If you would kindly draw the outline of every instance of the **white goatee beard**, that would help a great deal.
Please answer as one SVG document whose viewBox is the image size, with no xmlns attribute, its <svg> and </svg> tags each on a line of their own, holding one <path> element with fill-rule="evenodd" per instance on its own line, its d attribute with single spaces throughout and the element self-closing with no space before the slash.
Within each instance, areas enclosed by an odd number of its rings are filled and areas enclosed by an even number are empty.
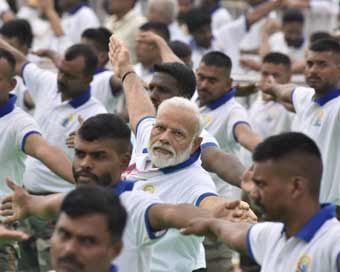
<svg viewBox="0 0 340 272">
<path fill-rule="evenodd" d="M 193 141 L 192 141 L 186 150 L 185 150 L 179 154 L 177 154 L 175 150 L 169 145 L 165 145 L 158 142 L 157 142 L 151 146 L 151 144 L 149 141 L 148 151 L 149 149 L 149 155 L 153 165 L 157 167 L 158 168 L 163 168 L 172 166 L 177 165 L 185 161 L 190 157 L 192 148 L 193 146 Z M 154 150 L 156 147 L 160 147 L 172 153 L 172 155 L 164 155 L 161 153 L 156 151 L 156 153 Z"/>
</svg>

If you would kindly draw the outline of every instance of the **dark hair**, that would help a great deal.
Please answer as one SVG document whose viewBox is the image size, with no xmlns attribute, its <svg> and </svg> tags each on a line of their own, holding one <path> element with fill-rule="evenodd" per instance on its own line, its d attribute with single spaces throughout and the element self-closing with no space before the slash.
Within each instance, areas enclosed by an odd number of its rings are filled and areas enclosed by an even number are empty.
<svg viewBox="0 0 340 272">
<path fill-rule="evenodd" d="M 163 38 L 166 42 L 169 42 L 170 38 L 170 33 L 167 25 L 163 23 L 150 21 L 152 22 L 147 22 L 142 25 L 139 29 L 142 31 L 151 31 L 157 34 Z"/>
<path fill-rule="evenodd" d="M 83 31 L 81 37 L 84 38 L 88 39 L 94 42 L 96 49 L 99 51 L 109 52 L 109 45 L 110 37 L 112 34 L 109 30 L 103 27 L 98 27 L 100 28 L 89 28 Z"/>
<path fill-rule="evenodd" d="M 14 56 L 8 51 L 4 49 L 0 48 L 0 59 L 5 59 L 8 63 L 11 69 L 11 76 L 13 77 L 15 75 L 15 71 L 16 61 Z"/>
<path fill-rule="evenodd" d="M 191 56 L 192 52 L 190 46 L 185 43 L 184 42 L 175 40 L 176 41 L 173 41 L 169 42 L 169 46 L 176 56 L 182 59 L 183 58 L 185 58 Z"/>
<path fill-rule="evenodd" d="M 90 76 L 94 75 L 98 64 L 98 60 L 96 55 L 92 48 L 90 46 L 83 44 L 74 44 L 66 50 L 65 56 L 65 60 L 70 61 L 74 60 L 78 57 L 83 57 L 85 61 L 85 64 L 83 72 L 86 76 Z"/>
<path fill-rule="evenodd" d="M 129 128 L 127 124 L 118 116 L 113 114 L 106 113 L 104 114 L 99 114 L 89 118 L 82 124 L 78 131 L 78 136 L 83 140 L 91 142 L 96 140 L 105 139 L 111 139 L 119 142 L 119 146 L 118 144 L 117 147 L 122 154 L 130 150 L 130 139 L 131 133 Z"/>
<path fill-rule="evenodd" d="M 299 9 L 286 9 L 288 10 L 284 11 L 282 19 L 283 24 L 289 23 L 291 22 L 295 22 L 303 24 L 304 22 L 304 16 L 301 10 Z"/>
<path fill-rule="evenodd" d="M 194 9 L 190 9 L 185 15 L 185 22 L 187 26 L 190 33 L 194 32 L 194 31 L 198 30 L 202 27 L 206 25 L 210 25 L 211 23 L 211 17 L 208 12 L 203 10 L 200 8 L 192 8 Z"/>
<path fill-rule="evenodd" d="M 71 218 L 77 218 L 96 214 L 100 214 L 106 217 L 108 231 L 109 231 L 112 237 L 112 244 L 122 239 L 123 232 L 127 221 L 127 212 L 121 203 L 119 198 L 113 191 L 96 186 L 80 186 L 66 195 L 60 207 L 59 215 L 64 213 Z"/>
<path fill-rule="evenodd" d="M 332 39 L 332 37 L 330 33 L 323 31 L 316 31 L 318 32 L 314 32 L 311 34 L 309 39 L 310 43 L 311 44 L 317 41 L 317 40 L 324 39 Z"/>
<path fill-rule="evenodd" d="M 256 146 L 252 156 L 254 162 L 261 162 L 269 160 L 276 162 L 287 159 L 289 160 L 290 156 L 296 154 L 304 155 L 304 157 L 299 157 L 300 167 L 304 175 L 308 176 L 310 181 L 308 186 L 313 196 L 319 196 L 320 184 L 322 173 L 322 159 L 320 151 L 318 147 L 314 141 L 303 133 L 295 132 L 288 132 L 269 137 Z M 305 158 L 316 158 L 318 162 L 318 166 L 309 164 L 310 161 Z M 293 162 L 291 166 L 294 166 Z"/>
<path fill-rule="evenodd" d="M 232 68 L 232 62 L 230 58 L 230 57 L 223 53 L 218 51 L 213 51 L 206 54 L 202 57 L 201 62 L 207 65 L 208 66 L 215 66 L 219 68 L 224 68 L 229 74 Z"/>
<path fill-rule="evenodd" d="M 0 29 L 0 34 L 1 34 L 6 37 L 11 38 L 16 38 L 23 44 L 28 48 L 30 48 L 32 44 L 33 39 L 33 35 L 31 26 L 27 20 L 23 19 L 13 19 L 3 24 L 1 28 Z"/>
<path fill-rule="evenodd" d="M 173 63 L 164 63 L 155 65 L 154 68 L 155 72 L 158 72 L 167 74 L 174 78 L 176 80 L 179 87 L 180 88 L 181 96 L 188 98 L 191 98 L 195 91 L 196 87 L 196 80 L 194 72 L 184 64 L 175 62 Z"/>
<path fill-rule="evenodd" d="M 318 40 L 311 44 L 309 48 L 311 51 L 318 52 L 332 52 L 338 55 L 340 55 L 340 43 L 336 40 L 332 38 L 328 39 L 322 39 Z"/>
<path fill-rule="evenodd" d="M 262 63 L 269 63 L 277 65 L 282 65 L 287 68 L 286 69 L 290 70 L 291 68 L 291 61 L 289 57 L 285 54 L 278 52 L 271 52 L 264 56 Z"/>
</svg>

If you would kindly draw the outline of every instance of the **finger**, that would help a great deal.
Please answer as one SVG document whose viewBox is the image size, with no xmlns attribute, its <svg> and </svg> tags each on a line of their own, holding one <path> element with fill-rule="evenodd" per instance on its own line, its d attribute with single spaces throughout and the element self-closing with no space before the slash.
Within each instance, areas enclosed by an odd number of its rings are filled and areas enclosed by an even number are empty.
<svg viewBox="0 0 340 272">
<path fill-rule="evenodd" d="M 10 210 L 4 210 L 0 211 L 0 215 L 8 217 L 9 216 L 14 216 L 15 215 L 12 209 L 8 209 Z"/>
<path fill-rule="evenodd" d="M 230 209 L 236 209 L 240 204 L 240 200 L 235 200 L 231 201 L 226 201 L 224 205 L 225 208 Z"/>
<path fill-rule="evenodd" d="M 245 210 L 249 210 L 250 208 L 249 204 L 247 202 L 241 201 L 239 207 L 241 208 L 239 209 Z"/>
<path fill-rule="evenodd" d="M 16 191 L 22 189 L 22 188 L 15 183 L 11 178 L 7 177 L 5 178 L 7 186 L 14 191 Z"/>
<path fill-rule="evenodd" d="M 13 207 L 12 202 L 9 202 L 5 203 L 0 206 L 0 210 L 6 210 L 14 208 Z"/>
<path fill-rule="evenodd" d="M 3 223 L 5 224 L 9 224 L 17 221 L 19 219 L 14 215 L 12 216 L 4 217 L 2 220 Z"/>
<path fill-rule="evenodd" d="M 1 201 L 2 205 L 8 202 L 13 202 L 13 195 L 11 195 L 4 197 Z"/>
<path fill-rule="evenodd" d="M 78 115 L 78 122 L 82 125 L 85 120 L 84 119 L 81 115 Z M 73 132 L 75 136 L 76 133 L 77 132 Z"/>
</svg>

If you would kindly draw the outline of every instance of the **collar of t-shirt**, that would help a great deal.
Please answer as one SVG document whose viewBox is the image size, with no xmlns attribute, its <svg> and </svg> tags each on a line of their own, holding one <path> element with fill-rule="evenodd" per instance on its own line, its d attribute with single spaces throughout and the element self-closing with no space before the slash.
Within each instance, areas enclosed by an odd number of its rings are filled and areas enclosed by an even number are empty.
<svg viewBox="0 0 340 272">
<path fill-rule="evenodd" d="M 102 73 L 106 71 L 107 71 L 109 70 L 103 67 L 99 68 L 97 68 L 95 72 L 95 75 Z"/>
<path fill-rule="evenodd" d="M 73 108 L 77 108 L 81 106 L 87 102 L 91 97 L 91 91 L 89 87 L 86 91 L 85 91 L 80 95 L 76 97 L 71 99 L 69 102 L 69 103 Z"/>
<path fill-rule="evenodd" d="M 169 174 L 185 168 L 188 167 L 196 162 L 199 158 L 201 153 L 201 149 L 199 148 L 192 154 L 191 154 L 189 158 L 183 162 L 176 165 L 171 166 L 163 168 L 154 168 L 149 157 L 147 154 L 148 152 L 147 148 L 143 148 L 143 153 L 145 154 L 144 159 L 142 165 L 142 167 L 136 167 L 137 172 L 145 172 L 145 173 L 153 171 L 160 171 L 164 174 Z M 142 164 L 137 163 L 136 165 L 140 166 Z"/>
<path fill-rule="evenodd" d="M 309 242 L 310 242 L 316 233 L 322 226 L 325 222 L 335 217 L 336 215 L 336 207 L 334 204 L 328 203 L 324 203 L 326 204 L 321 204 L 321 210 L 310 219 L 298 232 L 293 236 L 295 237 L 303 240 L 308 243 Z M 284 229 L 283 227 L 283 231 L 284 233 Z"/>
<path fill-rule="evenodd" d="M 79 4 L 67 11 L 67 14 L 72 15 L 76 14 L 82 7 L 87 6 L 86 4 L 82 3 Z"/>
<path fill-rule="evenodd" d="M 13 111 L 14 107 L 15 107 L 16 99 L 17 99 L 16 95 L 10 93 L 9 98 L 5 104 L 0 106 L 0 118 L 4 116 Z"/>
<path fill-rule="evenodd" d="M 235 96 L 236 90 L 236 88 L 232 88 L 222 96 L 216 100 L 212 102 L 211 102 L 206 105 L 209 109 L 214 110 L 218 108 L 229 101 L 231 99 Z"/>
<path fill-rule="evenodd" d="M 127 191 L 132 191 L 135 183 L 131 181 L 125 180 L 121 180 L 116 184 L 111 187 L 111 188 L 115 194 L 119 195 L 118 196 Z"/>
<path fill-rule="evenodd" d="M 220 7 L 221 9 L 221 5 L 217 3 L 215 5 L 208 10 L 208 13 L 211 15 L 213 15 L 214 11 L 215 13 Z"/>
<path fill-rule="evenodd" d="M 110 271 L 111 272 L 118 272 L 118 270 L 116 266 L 114 265 L 112 265 Z"/>
<path fill-rule="evenodd" d="M 340 97 L 340 89 L 336 89 L 336 90 L 329 92 L 322 96 L 316 99 L 315 98 L 315 102 L 321 106 L 325 105 L 325 104 L 334 99 L 338 97 L 339 95 Z"/>
</svg>

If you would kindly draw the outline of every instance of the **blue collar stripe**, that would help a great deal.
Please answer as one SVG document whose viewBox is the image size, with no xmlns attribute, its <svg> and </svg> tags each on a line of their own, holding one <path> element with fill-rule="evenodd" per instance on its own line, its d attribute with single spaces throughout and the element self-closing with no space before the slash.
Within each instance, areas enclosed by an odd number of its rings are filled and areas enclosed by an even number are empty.
<svg viewBox="0 0 340 272">
<path fill-rule="evenodd" d="M 119 196 L 123 193 L 127 191 L 132 191 L 134 186 L 134 182 L 130 181 L 121 181 L 117 184 L 112 186 L 112 188 L 113 192 L 117 194 Z"/>
<path fill-rule="evenodd" d="M 221 97 L 214 101 L 208 104 L 207 103 L 207 107 L 211 109 L 212 110 L 214 110 L 221 106 L 227 102 L 232 98 L 235 96 L 236 92 L 236 88 L 232 88 Z"/>
<path fill-rule="evenodd" d="M 251 230 L 254 225 L 253 225 L 248 229 L 246 237 L 247 253 L 249 257 L 250 257 L 256 262 L 254 254 L 252 248 L 251 249 L 250 234 Z"/>
<path fill-rule="evenodd" d="M 110 269 L 110 272 L 118 272 L 118 270 L 116 266 L 114 265 L 112 265 Z"/>
<path fill-rule="evenodd" d="M 68 14 L 73 15 L 77 13 L 82 7 L 86 6 L 88 6 L 82 3 L 81 3 L 72 8 L 68 11 L 67 12 Z"/>
<path fill-rule="evenodd" d="M 5 104 L 0 106 L 0 118 L 6 115 L 14 110 L 17 97 L 15 95 L 11 94 L 10 93 L 9 98 Z"/>
<path fill-rule="evenodd" d="M 95 72 L 95 75 L 99 74 L 103 72 L 108 71 L 108 69 L 101 67 L 103 68 L 97 68 Z"/>
<path fill-rule="evenodd" d="M 176 165 L 163 168 L 159 168 L 161 169 L 159 170 L 165 174 L 169 174 L 187 167 L 191 165 L 197 161 L 200 156 L 201 152 L 200 148 L 192 154 L 190 156 L 187 160 L 181 163 Z"/>
<path fill-rule="evenodd" d="M 333 99 L 338 97 L 339 95 L 340 97 L 340 89 L 339 89 L 329 92 L 322 96 L 317 99 L 315 99 L 315 102 L 319 104 L 321 106 L 325 105 L 325 104 Z"/>
<path fill-rule="evenodd" d="M 220 4 L 215 4 L 213 7 L 208 10 L 208 12 L 210 15 L 214 15 L 212 14 L 217 11 L 221 6 Z"/>
<path fill-rule="evenodd" d="M 89 87 L 84 93 L 79 96 L 72 99 L 69 103 L 73 108 L 77 108 L 81 106 L 87 102 L 88 102 L 91 97 L 91 92 Z"/>
<path fill-rule="evenodd" d="M 335 205 L 328 203 L 321 205 L 321 210 L 311 218 L 307 224 L 303 226 L 303 227 L 298 233 L 294 235 L 296 237 L 304 240 L 307 242 L 311 241 L 315 234 L 322 226 L 326 221 L 335 217 L 335 213 L 336 209 Z"/>
</svg>

